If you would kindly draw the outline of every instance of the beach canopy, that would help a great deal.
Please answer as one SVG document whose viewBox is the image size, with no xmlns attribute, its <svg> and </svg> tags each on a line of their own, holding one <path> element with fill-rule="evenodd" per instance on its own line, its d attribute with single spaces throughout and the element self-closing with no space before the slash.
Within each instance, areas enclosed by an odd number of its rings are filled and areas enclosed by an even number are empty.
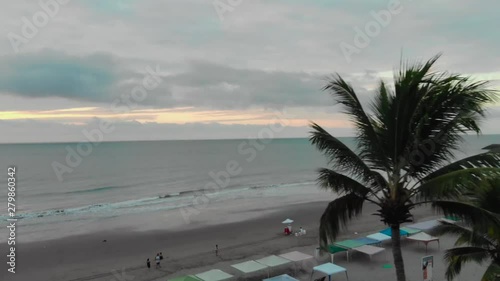
<svg viewBox="0 0 500 281">
<path fill-rule="evenodd" d="M 400 230 L 400 235 L 402 236 L 406 236 L 418 233 L 419 232 L 421 232 L 421 230 L 408 227 L 401 227 Z M 381 233 L 392 237 L 392 232 L 391 228 L 387 228 L 381 231 L 379 232 Z"/>
<path fill-rule="evenodd" d="M 432 236 L 424 232 L 420 232 L 420 233 L 415 234 L 408 237 L 407 239 L 419 242 L 423 242 L 424 243 L 426 248 L 426 253 L 427 251 L 428 242 L 429 243 L 435 241 L 437 241 L 438 245 L 438 247 L 440 247 L 439 238 L 437 237 Z"/>
<path fill-rule="evenodd" d="M 375 233 L 367 236 L 367 238 L 369 238 L 377 240 L 380 242 L 388 240 L 391 240 L 391 236 L 381 233 Z"/>
<path fill-rule="evenodd" d="M 313 258 L 313 256 L 297 251 L 293 251 L 285 254 L 280 255 L 280 257 L 287 259 L 293 262 L 296 262 L 305 260 Z"/>
<path fill-rule="evenodd" d="M 370 260 L 371 260 L 373 255 L 380 253 L 386 250 L 385 249 L 385 248 L 373 246 L 371 245 L 366 245 L 352 249 L 354 250 L 365 254 L 369 256 Z"/>
<path fill-rule="evenodd" d="M 282 224 L 290 224 L 294 222 L 292 219 L 287 218 L 287 219 L 282 222 Z"/>
<path fill-rule="evenodd" d="M 347 250 L 346 254 L 346 258 L 349 262 L 349 250 L 364 246 L 365 245 L 371 245 L 380 243 L 378 240 L 366 237 L 362 237 L 364 238 L 353 239 L 334 242 L 334 245 L 338 247 L 343 248 Z M 331 260 L 333 261 L 333 256 L 331 256 Z"/>
<path fill-rule="evenodd" d="M 378 244 L 381 242 L 378 240 L 366 237 L 361 237 L 363 238 L 352 239 L 355 241 L 363 243 L 365 245 L 369 245 Z"/>
<path fill-rule="evenodd" d="M 430 230 L 440 225 L 440 222 L 437 220 L 427 220 L 429 221 L 425 221 L 407 226 L 410 228 L 421 230 L 423 231 Z"/>
<path fill-rule="evenodd" d="M 269 266 L 265 265 L 252 260 L 250 261 L 244 262 L 232 265 L 231 266 L 235 268 L 244 273 L 249 273 L 254 272 L 265 269 Z"/>
<path fill-rule="evenodd" d="M 408 237 L 408 239 L 417 241 L 426 242 L 436 241 L 440 239 L 437 237 L 432 236 L 424 232 L 420 232 L 420 233 L 415 234 Z"/>
<path fill-rule="evenodd" d="M 391 228 L 387 228 L 379 232 L 386 235 L 392 237 L 392 230 Z M 408 234 L 407 232 L 401 229 L 400 230 L 400 236 L 407 236 Z"/>
<path fill-rule="evenodd" d="M 233 277 L 233 276 L 223 271 L 217 269 L 213 269 L 213 270 L 208 271 L 198 274 L 196 274 L 196 277 L 199 278 L 204 281 L 220 281 L 229 279 Z"/>
<path fill-rule="evenodd" d="M 173 279 L 169 279 L 168 281 L 201 281 L 203 280 L 193 275 L 189 275 L 187 276 L 177 277 Z"/>
<path fill-rule="evenodd" d="M 292 277 L 286 274 L 282 274 L 284 275 L 276 276 L 271 278 L 263 279 L 263 281 L 299 281 L 299 280 Z"/>
<path fill-rule="evenodd" d="M 421 230 L 419 229 L 417 229 L 409 227 L 401 227 L 400 229 L 405 231 L 409 234 L 407 235 L 411 235 L 421 232 Z"/>
<path fill-rule="evenodd" d="M 347 250 L 346 248 L 339 247 L 333 244 L 330 244 L 328 247 L 328 251 L 330 254 L 332 264 L 334 261 L 334 256 L 336 253 L 348 251 Z"/>
<path fill-rule="evenodd" d="M 367 245 L 363 242 L 352 239 L 348 240 L 346 240 L 335 242 L 334 241 L 334 245 L 347 249 L 351 249 L 365 245 Z"/>
<path fill-rule="evenodd" d="M 275 255 L 270 255 L 272 256 L 265 257 L 261 259 L 255 261 L 259 263 L 265 265 L 269 267 L 274 267 L 286 264 L 291 262 L 290 260 L 280 257 L 279 257 Z"/>
<path fill-rule="evenodd" d="M 331 275 L 343 272 L 345 272 L 347 278 L 347 269 L 344 268 L 339 266 L 332 263 L 326 263 L 321 265 L 313 267 L 313 274 L 315 270 L 316 271 L 323 273 L 329 276 L 330 281 L 331 279 Z"/>
<path fill-rule="evenodd" d="M 334 254 L 339 252 L 343 252 L 347 250 L 346 248 L 335 246 L 337 245 L 331 244 L 329 245 L 328 246 L 328 251 L 330 254 Z"/>
</svg>

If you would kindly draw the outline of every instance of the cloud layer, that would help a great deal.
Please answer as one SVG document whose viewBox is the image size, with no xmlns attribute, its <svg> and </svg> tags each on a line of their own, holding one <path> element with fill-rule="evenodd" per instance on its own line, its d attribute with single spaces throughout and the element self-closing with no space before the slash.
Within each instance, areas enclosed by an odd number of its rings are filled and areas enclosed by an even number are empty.
<svg viewBox="0 0 500 281">
<path fill-rule="evenodd" d="M 28 140 L 30 122 L 56 129 L 47 139 L 56 140 L 70 135 L 79 138 L 74 128 L 92 122 L 93 117 L 143 124 L 159 130 L 165 124 L 188 127 L 197 124 L 194 130 L 179 130 L 181 138 L 200 137 L 197 132 L 208 132 L 203 126 L 218 131 L 221 137 L 237 132 L 232 126 L 262 126 L 272 110 L 285 108 L 297 113 L 295 127 L 303 127 L 309 120 L 322 121 L 332 128 L 345 128 L 345 118 L 340 115 L 331 98 L 320 90 L 327 75 L 338 72 L 352 82 L 365 104 L 369 102 L 377 78 L 390 79 L 390 72 L 397 67 L 401 56 L 413 59 L 426 59 L 440 52 L 444 52 L 437 69 L 473 75 L 479 79 L 494 80 L 492 86 L 500 89 L 500 58 L 497 54 L 500 42 L 497 35 L 499 0 L 484 0 L 479 4 L 464 0 L 435 0 L 428 2 L 404 0 L 340 1 L 319 0 L 235 1 L 220 0 L 225 4 L 236 3 L 221 14 L 214 5 L 215 1 L 195 0 L 158 0 L 72 1 L 60 5 L 29 38 L 23 35 L 27 22 L 36 25 L 35 16 L 48 11 L 41 3 L 60 3 L 55 0 L 32 1 L 20 0 L 4 4 L 0 12 L 3 23 L 0 32 L 5 37 L 0 42 L 0 116 L 7 134 L 15 131 L 24 140 Z M 117 101 L 130 100 L 133 89 L 143 83 L 147 67 L 160 70 L 161 84 L 147 92 L 147 98 L 136 102 L 125 114 L 113 112 L 112 105 Z M 339 46 L 344 43 L 354 45 L 369 25 L 380 27 L 376 35 L 366 37 L 368 43 L 347 59 Z M 494 105 L 489 119 L 485 123 L 485 133 L 499 133 L 494 125 L 498 120 L 499 107 Z M 395 2 L 401 11 L 392 14 L 382 22 L 378 18 Z M 15 34 L 24 38 L 15 52 L 8 35 Z M 137 130 L 125 126 L 121 136 L 132 140 Z M 7 124 L 21 124 L 28 132 L 22 132 Z M 305 136 L 305 131 L 296 131 L 297 136 Z"/>
</svg>

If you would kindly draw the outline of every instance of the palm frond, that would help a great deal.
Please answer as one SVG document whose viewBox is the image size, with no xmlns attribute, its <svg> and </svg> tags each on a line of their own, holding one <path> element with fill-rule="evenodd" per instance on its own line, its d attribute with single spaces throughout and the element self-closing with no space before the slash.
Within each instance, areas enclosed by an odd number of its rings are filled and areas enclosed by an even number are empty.
<svg viewBox="0 0 500 281">
<path fill-rule="evenodd" d="M 336 199 L 329 203 L 320 220 L 320 241 L 323 247 L 326 247 L 330 241 L 334 241 L 341 229 L 346 226 L 347 222 L 351 220 L 352 218 L 360 215 L 362 211 L 363 205 L 365 198 L 361 197 L 354 193 L 350 193 Z"/>
<path fill-rule="evenodd" d="M 465 169 L 474 168 L 500 168 L 500 151 L 498 152 L 491 152 L 483 153 L 472 156 L 462 159 L 433 171 L 423 178 L 422 178 L 420 182 L 426 182 L 432 179 L 443 175 L 452 172 Z"/>
<path fill-rule="evenodd" d="M 354 152 L 342 142 L 338 139 L 334 137 L 320 126 L 312 122 L 311 126 L 312 128 L 310 140 L 312 144 L 316 146 L 318 150 L 322 151 L 327 157 L 329 164 L 331 164 L 335 167 L 337 171 L 350 174 L 361 179 L 364 183 L 372 185 L 378 185 L 384 183 L 374 178 L 374 174 L 362 159 Z"/>
<path fill-rule="evenodd" d="M 431 178 L 423 183 L 415 189 L 415 193 L 417 193 L 417 200 L 426 200 L 438 198 L 444 199 L 447 198 L 458 198 L 463 195 L 480 189 L 484 184 L 488 180 L 500 177 L 500 168 L 480 167 L 482 168 L 469 168 L 452 170 L 447 173 L 442 173 L 438 176 Z"/>
<path fill-rule="evenodd" d="M 476 229 L 484 231 L 491 227 L 500 228 L 500 216 L 487 210 L 481 208 L 474 204 L 468 202 L 458 201 L 452 201 L 436 200 L 432 202 L 432 206 L 435 211 L 439 213 L 442 213 L 447 216 L 452 216 L 460 218 L 463 222 L 462 223 L 466 225 L 473 225 Z"/>
<path fill-rule="evenodd" d="M 435 62 L 436 56 L 427 63 L 412 68 L 404 73 L 396 84 L 397 101 L 395 106 L 399 108 L 397 118 L 401 128 L 393 133 L 398 133 L 399 145 L 404 145 L 404 150 L 398 150 L 407 162 L 405 170 L 414 177 L 420 178 L 448 161 L 453 155 L 454 151 L 461 143 L 463 139 L 461 135 L 469 131 L 479 132 L 478 121 L 484 117 L 485 105 L 496 100 L 498 92 L 486 88 L 487 84 L 483 82 L 471 82 L 469 78 L 456 75 L 450 75 L 445 73 L 437 74 L 428 71 Z"/>
<path fill-rule="evenodd" d="M 475 247 L 459 247 L 446 250 L 444 257 L 445 261 L 448 265 L 445 274 L 446 278 L 450 281 L 454 279 L 461 271 L 463 265 L 471 261 L 476 262 L 480 264 L 486 260 L 490 258 L 489 252 L 483 248 Z"/>
<path fill-rule="evenodd" d="M 481 232 L 455 224 L 456 223 L 440 222 L 442 223 L 429 232 L 435 235 L 449 235 L 458 236 L 454 246 L 467 245 L 465 244 L 475 247 L 481 247 L 487 249 L 495 246 L 495 242 L 490 240 L 487 235 Z"/>
<path fill-rule="evenodd" d="M 386 170 L 390 169 L 390 161 L 388 161 L 387 155 L 384 151 L 381 145 L 379 137 L 374 127 L 372 118 L 368 116 L 360 102 L 355 91 L 340 75 L 336 75 L 329 80 L 323 90 L 328 91 L 335 99 L 335 101 L 343 106 L 342 112 L 349 116 L 350 119 L 356 128 L 358 144 L 360 151 L 361 158 L 365 159 L 375 168 L 381 170 Z"/>
<path fill-rule="evenodd" d="M 500 281 L 500 265 L 493 262 L 488 266 L 488 267 L 482 277 L 481 281 Z"/>
<path fill-rule="evenodd" d="M 336 172 L 330 169 L 324 168 L 320 168 L 318 171 L 318 177 L 317 181 L 320 187 L 332 190 L 336 192 L 340 195 L 351 193 L 354 193 L 360 197 L 367 198 L 367 195 L 370 194 L 376 196 L 373 191 L 357 181 L 347 176 Z"/>
</svg>

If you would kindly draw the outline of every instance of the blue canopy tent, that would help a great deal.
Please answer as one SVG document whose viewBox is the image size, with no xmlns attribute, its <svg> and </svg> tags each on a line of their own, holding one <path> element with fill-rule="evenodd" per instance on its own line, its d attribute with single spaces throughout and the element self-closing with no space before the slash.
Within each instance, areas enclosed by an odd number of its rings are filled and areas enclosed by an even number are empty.
<svg viewBox="0 0 500 281">
<path fill-rule="evenodd" d="M 408 227 L 401 227 L 400 230 L 400 236 L 406 236 L 414 234 L 421 232 L 421 230 Z M 392 237 L 392 232 L 391 228 L 387 228 L 381 231 L 379 232 L 381 233 Z"/>
</svg>

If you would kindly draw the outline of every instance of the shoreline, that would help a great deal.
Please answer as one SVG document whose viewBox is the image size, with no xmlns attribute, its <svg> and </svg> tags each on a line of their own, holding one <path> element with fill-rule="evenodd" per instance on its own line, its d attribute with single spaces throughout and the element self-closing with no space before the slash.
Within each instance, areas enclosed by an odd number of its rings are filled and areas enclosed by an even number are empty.
<svg viewBox="0 0 500 281">
<path fill-rule="evenodd" d="M 318 244 L 317 237 L 319 218 L 329 202 L 321 201 L 293 205 L 277 209 L 256 218 L 241 221 L 212 225 L 194 224 L 191 229 L 172 230 L 136 231 L 126 228 L 37 242 L 20 243 L 18 247 L 18 272 L 8 280 L 80 280 L 110 280 L 118 271 L 137 272 L 135 280 L 148 280 L 176 276 L 181 272 L 196 273 L 196 269 L 214 265 L 222 261 L 232 261 L 259 254 L 271 254 L 296 247 L 308 247 L 311 252 Z M 362 233 L 383 229 L 384 225 L 371 214 L 376 210 L 375 206 L 367 204 L 361 217 L 352 221 L 347 231 L 343 232 L 338 239 L 354 236 L 353 232 Z M 286 237 L 282 235 L 283 227 L 281 221 L 289 217 L 295 220 L 294 228 L 303 227 L 309 232 L 305 237 Z M 154 259 L 156 252 L 162 252 L 164 257 L 162 270 L 146 270 L 145 263 L 147 258 Z M 414 215 L 417 220 L 435 215 L 430 208 L 415 209 Z M 219 257 L 214 254 L 215 244 L 219 244 Z M 30 264 L 29 268 L 22 266 Z"/>
</svg>

